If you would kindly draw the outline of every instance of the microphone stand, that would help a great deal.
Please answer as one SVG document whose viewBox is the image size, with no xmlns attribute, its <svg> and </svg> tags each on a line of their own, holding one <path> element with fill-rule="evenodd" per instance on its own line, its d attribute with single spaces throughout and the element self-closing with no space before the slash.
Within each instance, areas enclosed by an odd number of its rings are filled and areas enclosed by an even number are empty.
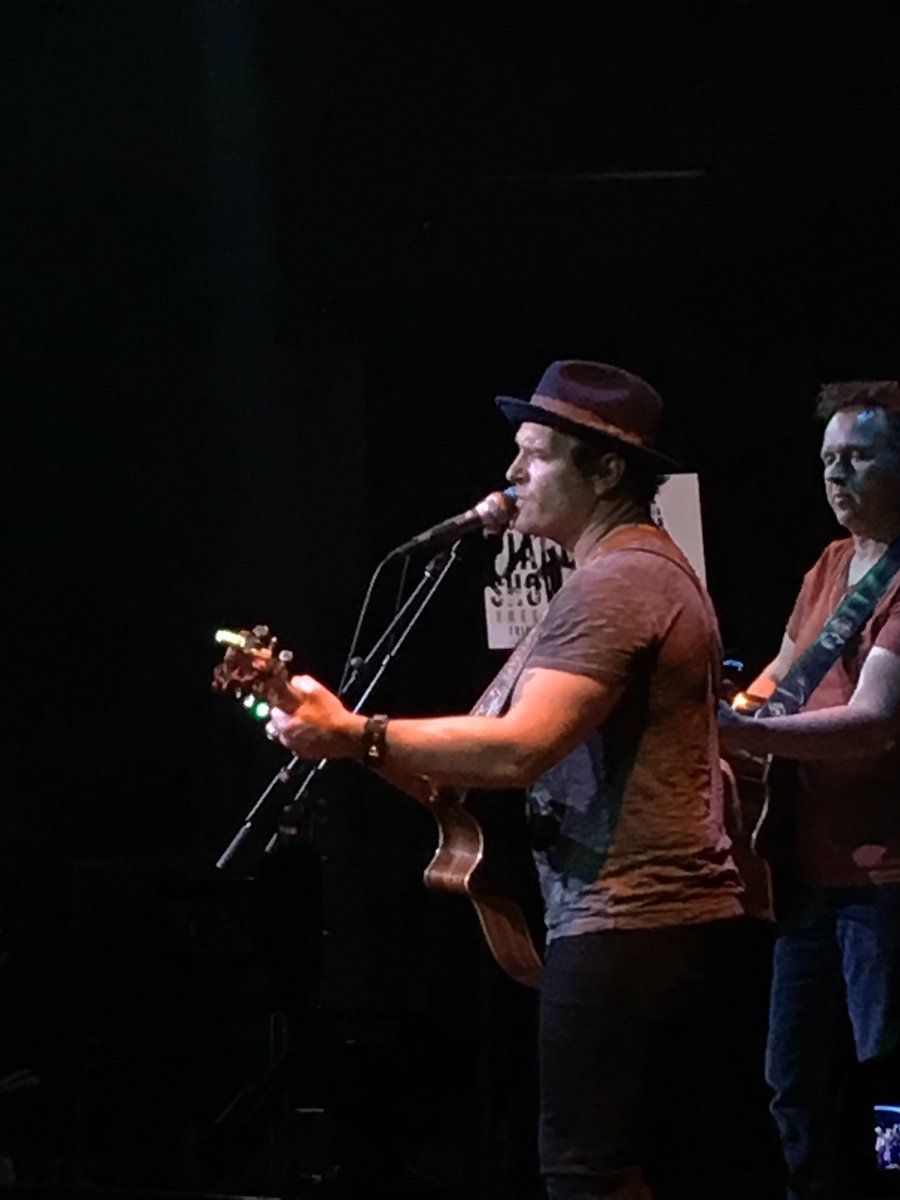
<svg viewBox="0 0 900 1200">
<path fill-rule="evenodd" d="M 351 711 L 358 712 L 362 708 L 458 558 L 459 540 L 447 551 L 441 551 L 429 560 L 419 581 L 405 602 L 394 615 L 384 631 L 363 659 L 354 663 L 351 674 L 337 691 L 342 699 L 356 687 L 363 688 Z M 254 835 L 260 835 L 260 828 L 269 813 L 268 799 L 279 785 L 288 783 L 301 758 L 294 754 L 286 765 L 282 767 L 265 788 L 246 815 L 241 826 L 215 864 L 217 869 L 223 870 L 230 866 L 238 853 Z M 329 759 L 322 759 L 308 768 L 293 796 L 292 803 L 299 804 L 313 781 L 328 764 Z M 263 853 L 272 854 L 278 846 L 279 833 L 275 831 L 266 843 Z M 388 642 L 390 643 L 380 662 L 374 661 Z M 384 564 L 385 558 L 376 570 L 376 575 Z"/>
</svg>

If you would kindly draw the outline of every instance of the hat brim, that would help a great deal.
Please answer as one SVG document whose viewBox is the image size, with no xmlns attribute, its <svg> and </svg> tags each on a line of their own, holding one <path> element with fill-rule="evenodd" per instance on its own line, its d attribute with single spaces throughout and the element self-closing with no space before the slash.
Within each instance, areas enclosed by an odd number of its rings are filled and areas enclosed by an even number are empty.
<svg viewBox="0 0 900 1200">
<path fill-rule="evenodd" d="M 526 421 L 554 428 L 587 441 L 600 440 L 618 442 L 623 449 L 658 464 L 661 472 L 682 469 L 674 460 L 654 449 L 636 444 L 610 433 L 603 432 L 588 425 L 577 422 L 531 403 L 514 397 L 497 396 L 494 401 L 507 419 L 516 427 Z"/>
</svg>

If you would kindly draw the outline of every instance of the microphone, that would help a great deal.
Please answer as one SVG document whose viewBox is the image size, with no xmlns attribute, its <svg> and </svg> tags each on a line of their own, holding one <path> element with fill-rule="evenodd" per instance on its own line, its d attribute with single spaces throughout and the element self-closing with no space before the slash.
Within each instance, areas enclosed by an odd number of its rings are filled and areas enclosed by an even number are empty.
<svg viewBox="0 0 900 1200">
<path fill-rule="evenodd" d="M 515 514 L 516 488 L 512 486 L 502 491 L 492 492 L 473 507 L 432 527 L 392 550 L 389 556 L 406 555 L 419 550 L 435 551 L 451 545 L 468 533 L 480 530 L 491 533 L 503 531 Z"/>
</svg>

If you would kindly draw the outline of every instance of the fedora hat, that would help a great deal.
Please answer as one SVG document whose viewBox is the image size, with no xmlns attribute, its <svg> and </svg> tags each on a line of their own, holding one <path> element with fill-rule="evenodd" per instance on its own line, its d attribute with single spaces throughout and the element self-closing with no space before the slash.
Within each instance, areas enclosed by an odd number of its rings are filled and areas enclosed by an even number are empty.
<svg viewBox="0 0 900 1200">
<path fill-rule="evenodd" d="M 661 423 L 662 401 L 657 392 L 643 379 L 619 367 L 585 360 L 563 360 L 554 362 L 545 370 L 530 401 L 500 395 L 494 400 L 506 417 L 516 426 L 526 421 L 546 425 L 587 440 L 599 436 L 622 444 L 623 451 L 632 450 L 657 462 L 662 470 L 677 467 L 675 462 L 655 449 L 653 445 Z"/>
</svg>

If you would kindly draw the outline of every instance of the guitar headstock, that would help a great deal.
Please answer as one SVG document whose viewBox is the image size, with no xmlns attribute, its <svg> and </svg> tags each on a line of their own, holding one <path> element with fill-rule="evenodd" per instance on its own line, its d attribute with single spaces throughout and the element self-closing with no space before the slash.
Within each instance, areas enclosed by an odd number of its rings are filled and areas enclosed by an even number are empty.
<svg viewBox="0 0 900 1200">
<path fill-rule="evenodd" d="M 226 647 L 223 660 L 214 668 L 212 686 L 213 691 L 229 692 L 242 699 L 245 706 L 259 719 L 266 719 L 270 706 L 276 706 L 290 713 L 296 706 L 296 700 L 289 686 L 290 670 L 293 654 L 289 649 L 279 649 L 278 640 L 266 625 L 257 625 L 251 630 L 219 629 L 215 636 L 216 642 Z"/>
</svg>

